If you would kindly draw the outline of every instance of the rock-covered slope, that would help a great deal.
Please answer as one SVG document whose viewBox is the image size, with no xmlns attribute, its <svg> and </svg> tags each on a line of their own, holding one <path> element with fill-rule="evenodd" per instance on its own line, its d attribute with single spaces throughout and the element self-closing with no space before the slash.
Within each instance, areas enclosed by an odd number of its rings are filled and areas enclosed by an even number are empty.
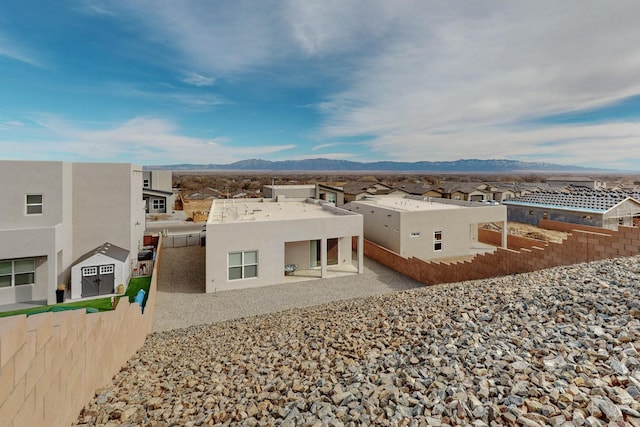
<svg viewBox="0 0 640 427">
<path fill-rule="evenodd" d="M 337 426 L 344 425 L 511 425 L 640 425 L 640 256 L 551 269 L 539 272 L 487 280 L 435 286 L 227 322 L 152 334 L 138 354 L 114 377 L 113 384 L 101 390 L 78 418 L 78 424 L 171 426 L 216 424 Z"/>
</svg>

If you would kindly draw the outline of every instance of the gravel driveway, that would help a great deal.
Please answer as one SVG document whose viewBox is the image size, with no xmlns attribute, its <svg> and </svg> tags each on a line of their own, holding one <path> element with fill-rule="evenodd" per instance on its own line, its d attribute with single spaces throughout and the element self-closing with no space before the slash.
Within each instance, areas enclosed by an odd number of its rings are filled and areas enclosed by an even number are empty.
<svg viewBox="0 0 640 427">
<path fill-rule="evenodd" d="M 153 327 L 153 331 L 161 331 L 229 320 L 349 299 L 381 294 L 424 286 L 420 283 L 385 267 L 375 261 L 365 258 L 365 270 L 363 274 L 334 278 L 282 284 L 257 288 L 224 291 L 208 294 L 204 293 L 205 285 L 205 248 L 194 246 L 179 248 L 163 248 L 158 280 L 158 294 Z"/>
</svg>

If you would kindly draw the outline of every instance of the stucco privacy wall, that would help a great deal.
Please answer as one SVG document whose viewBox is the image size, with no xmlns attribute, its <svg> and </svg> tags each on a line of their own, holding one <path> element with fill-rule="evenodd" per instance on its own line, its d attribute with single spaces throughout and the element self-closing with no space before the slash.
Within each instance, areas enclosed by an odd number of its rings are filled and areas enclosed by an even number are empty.
<svg viewBox="0 0 640 427">
<path fill-rule="evenodd" d="M 472 261 L 448 264 L 435 261 L 428 262 L 413 258 L 404 258 L 380 246 L 365 240 L 364 245 L 365 255 L 397 271 L 426 284 L 436 284 L 488 278 L 517 273 L 529 272 L 558 266 L 618 257 L 638 255 L 640 248 L 640 228 L 620 226 L 617 231 L 602 229 L 597 232 L 573 229 L 566 239 L 561 243 L 550 242 L 540 247 L 523 248 L 519 250 L 497 248 L 495 252 L 476 256 Z"/>
<path fill-rule="evenodd" d="M 137 304 L 131 304 L 123 297 L 114 311 L 89 314 L 82 310 L 38 314 L 29 317 L 19 316 L 0 318 L 0 423 L 9 427 L 36 426 L 68 426 L 77 418 L 84 405 L 88 403 L 97 389 L 107 384 L 126 362 L 143 344 L 147 335 L 151 330 L 156 301 L 157 277 L 158 266 L 161 261 L 161 243 L 160 241 L 144 315 Z"/>
</svg>

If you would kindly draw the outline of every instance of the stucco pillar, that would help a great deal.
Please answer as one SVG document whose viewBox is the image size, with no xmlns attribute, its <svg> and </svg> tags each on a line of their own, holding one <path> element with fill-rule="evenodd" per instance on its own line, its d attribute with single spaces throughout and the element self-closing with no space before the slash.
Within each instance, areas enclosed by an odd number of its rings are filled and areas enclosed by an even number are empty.
<svg viewBox="0 0 640 427">
<path fill-rule="evenodd" d="M 508 230 L 507 221 L 503 221 L 502 226 L 502 248 L 504 248 L 506 249 L 508 244 L 507 242 Z"/>
<path fill-rule="evenodd" d="M 327 239 L 322 237 L 321 242 L 321 278 L 325 278 L 326 277 L 327 269 Z"/>
<path fill-rule="evenodd" d="M 364 240 L 363 235 L 359 235 L 358 238 L 357 248 L 358 266 L 358 273 L 363 273 L 364 271 Z"/>
</svg>

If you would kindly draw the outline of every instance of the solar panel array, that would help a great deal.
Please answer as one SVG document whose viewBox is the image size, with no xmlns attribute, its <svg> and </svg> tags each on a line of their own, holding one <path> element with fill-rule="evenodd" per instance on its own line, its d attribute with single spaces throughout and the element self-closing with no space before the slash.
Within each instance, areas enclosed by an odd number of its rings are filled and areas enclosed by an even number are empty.
<svg viewBox="0 0 640 427">
<path fill-rule="evenodd" d="M 529 204 L 533 204 L 581 209 L 605 212 L 624 200 L 629 196 L 640 201 L 640 191 L 629 192 L 621 190 L 607 190 L 601 189 L 595 190 L 582 187 L 568 187 L 567 189 L 557 190 L 546 190 L 533 192 L 526 195 L 511 200 L 511 202 L 520 202 Z"/>
</svg>

